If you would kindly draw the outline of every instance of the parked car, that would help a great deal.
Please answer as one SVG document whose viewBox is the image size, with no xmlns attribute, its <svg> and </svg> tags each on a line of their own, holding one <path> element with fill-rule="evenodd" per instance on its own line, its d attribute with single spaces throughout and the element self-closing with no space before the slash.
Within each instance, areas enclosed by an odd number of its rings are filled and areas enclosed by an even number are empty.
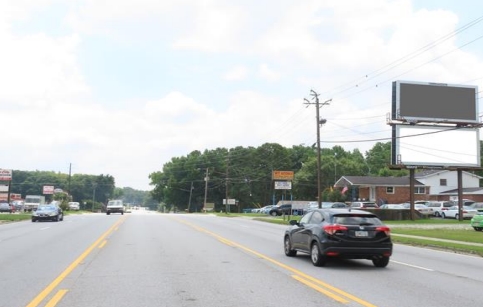
<svg viewBox="0 0 483 307">
<path fill-rule="evenodd" d="M 434 215 L 432 208 L 431 208 L 424 204 L 415 202 L 414 207 L 414 209 L 423 215 L 430 216 Z M 410 203 L 404 203 L 403 205 L 405 209 L 410 209 Z"/>
<path fill-rule="evenodd" d="M 69 202 L 68 205 L 69 210 L 78 211 L 80 209 L 80 205 L 79 202 Z"/>
<path fill-rule="evenodd" d="M 442 212 L 446 211 L 449 208 L 453 206 L 452 202 L 448 201 L 430 201 L 427 206 L 433 210 L 433 212 L 434 216 L 439 217 L 443 216 L 442 215 Z"/>
<path fill-rule="evenodd" d="M 15 209 L 15 211 L 23 211 L 24 207 L 24 205 L 23 201 L 17 200 L 16 201 L 12 201 L 14 202 L 12 203 Z"/>
<path fill-rule="evenodd" d="M 479 211 L 471 218 L 470 225 L 477 231 L 482 231 L 483 229 L 483 211 Z"/>
<path fill-rule="evenodd" d="M 63 212 L 61 208 L 55 203 L 50 203 L 52 204 L 39 205 L 37 209 L 38 210 L 33 211 L 32 214 L 31 218 L 32 222 L 47 220 L 59 222 L 57 221 L 63 221 Z"/>
<path fill-rule="evenodd" d="M 379 207 L 381 209 L 405 209 L 405 207 L 403 205 L 399 204 L 384 204 Z"/>
<path fill-rule="evenodd" d="M 6 202 L 2 202 L 1 204 L 0 202 L 0 212 L 4 212 L 13 213 L 15 212 L 15 207 L 12 205 Z"/>
<path fill-rule="evenodd" d="M 280 216 L 283 214 L 290 215 L 292 211 L 292 204 L 283 204 L 281 205 L 275 206 L 270 209 L 269 214 L 269 215 L 274 216 Z"/>
<path fill-rule="evenodd" d="M 274 207 L 274 205 L 268 205 L 266 206 L 265 206 L 260 209 L 260 213 L 265 214 L 269 214 L 270 209 Z"/>
<path fill-rule="evenodd" d="M 475 202 L 470 205 L 467 207 L 470 207 L 479 211 L 483 211 L 483 202 Z"/>
<path fill-rule="evenodd" d="M 347 208 L 350 207 L 346 204 L 342 202 L 321 202 L 321 207 L 322 209 L 333 208 Z M 309 212 L 315 209 L 319 209 L 318 207 L 318 203 L 316 202 L 314 203 L 310 203 L 308 207 L 309 208 L 305 210 L 305 213 Z"/>
<path fill-rule="evenodd" d="M 367 211 L 359 210 L 337 208 L 339 209 L 316 209 L 304 215 L 300 221 L 294 220 L 290 221 L 291 226 L 284 233 L 284 251 L 286 256 L 293 257 L 299 252 L 310 254 L 310 258 L 314 266 L 324 266 L 328 260 L 333 258 L 356 259 L 371 259 L 375 267 L 386 267 L 392 254 L 392 243 L 390 235 L 390 228 L 384 225 L 382 221 L 375 215 Z"/>
<path fill-rule="evenodd" d="M 452 218 L 459 219 L 459 207 L 457 206 L 452 206 L 445 210 L 441 213 L 442 218 Z M 470 219 L 479 212 L 477 210 L 467 206 L 463 206 L 462 209 L 463 219 Z"/>
<path fill-rule="evenodd" d="M 476 202 L 475 201 L 468 199 L 462 199 L 462 205 L 465 206 L 469 206 Z M 450 202 L 455 206 L 457 206 L 459 204 L 458 200 L 451 200 Z"/>
<path fill-rule="evenodd" d="M 378 208 L 378 206 L 375 202 L 365 201 L 360 201 L 356 202 L 352 202 L 350 205 L 351 208 L 358 209 L 373 208 Z"/>
</svg>

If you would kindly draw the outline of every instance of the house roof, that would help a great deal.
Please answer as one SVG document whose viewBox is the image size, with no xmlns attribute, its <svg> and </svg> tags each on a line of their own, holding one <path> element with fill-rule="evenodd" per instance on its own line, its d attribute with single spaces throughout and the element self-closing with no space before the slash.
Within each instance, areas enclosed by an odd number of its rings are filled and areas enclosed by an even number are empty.
<svg viewBox="0 0 483 307">
<path fill-rule="evenodd" d="M 419 178 L 431 177 L 434 175 L 442 173 L 451 172 L 455 172 L 457 171 L 449 170 L 423 170 L 415 173 L 415 177 L 416 179 Z M 469 175 L 476 177 L 480 179 L 483 179 L 483 177 L 482 177 L 470 172 L 463 171 L 463 173 L 467 173 Z"/>
<path fill-rule="evenodd" d="M 383 177 L 361 176 L 343 176 L 337 181 L 335 185 L 336 187 L 353 186 L 410 186 L 410 177 Z M 415 180 L 415 186 L 426 186 L 417 180 Z"/>
<path fill-rule="evenodd" d="M 462 188 L 462 193 L 465 194 L 483 194 L 483 188 L 479 187 L 472 187 L 470 188 Z M 458 193 L 458 189 L 450 189 L 452 190 L 443 191 L 438 194 L 445 195 L 454 195 Z"/>
</svg>

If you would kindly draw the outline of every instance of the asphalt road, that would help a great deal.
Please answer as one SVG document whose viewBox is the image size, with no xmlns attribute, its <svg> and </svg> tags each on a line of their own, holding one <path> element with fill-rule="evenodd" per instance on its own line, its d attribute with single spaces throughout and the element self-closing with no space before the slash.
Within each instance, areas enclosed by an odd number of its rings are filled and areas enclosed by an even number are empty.
<svg viewBox="0 0 483 307">
<path fill-rule="evenodd" d="M 63 222 L 44 222 L 40 223 L 22 222 L 0 225 L 0 307 L 46 306 L 73 307 L 124 307 L 204 306 L 225 307 L 296 306 L 388 306 L 392 307 L 419 306 L 479 306 L 479 292 L 483 285 L 483 258 L 395 244 L 394 253 L 388 268 L 375 268 L 369 260 L 353 260 L 329 262 L 325 268 L 315 268 L 305 254 L 291 258 L 284 256 L 282 237 L 285 226 L 238 218 L 217 217 L 212 215 L 159 214 L 134 211 L 130 214 L 109 216 L 101 214 L 67 216 Z"/>
</svg>

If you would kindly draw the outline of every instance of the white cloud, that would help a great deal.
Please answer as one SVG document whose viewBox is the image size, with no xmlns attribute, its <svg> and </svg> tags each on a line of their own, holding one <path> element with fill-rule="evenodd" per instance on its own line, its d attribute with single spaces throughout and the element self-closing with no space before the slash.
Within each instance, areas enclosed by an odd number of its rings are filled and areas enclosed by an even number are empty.
<svg viewBox="0 0 483 307">
<path fill-rule="evenodd" d="M 240 65 L 235 67 L 234 67 L 223 76 L 224 79 L 230 81 L 238 81 L 243 80 L 248 77 L 249 69 L 245 66 Z"/>
<path fill-rule="evenodd" d="M 272 70 L 268 67 L 268 64 L 261 64 L 259 68 L 259 76 L 263 79 L 267 80 L 268 81 L 278 81 L 280 78 L 280 74 Z"/>
<path fill-rule="evenodd" d="M 452 31 L 461 23 L 456 13 L 446 10 L 414 10 L 410 0 L 384 1 L 285 1 L 262 4 L 255 1 L 234 5 L 224 1 L 88 0 L 70 3 L 68 15 L 63 17 L 72 27 L 69 33 L 61 36 L 34 28 L 16 32 L 13 21 L 27 21 L 39 11 L 62 1 L 1 1 L 0 6 L 0 82 L 0 109 L 5 127 L 15 127 L 3 136 L 3 141 L 12 145 L 12 152 L 0 152 L 2 166 L 17 169 L 45 169 L 65 172 L 71 162 L 74 172 L 114 175 L 118 185 L 148 189 L 148 174 L 159 170 L 171 158 L 185 155 L 192 151 L 237 146 L 257 146 L 267 142 L 276 142 L 286 146 L 315 143 L 315 108 L 303 106 L 303 97 L 310 98 L 310 88 L 321 92 L 321 100 L 333 98 L 331 105 L 322 107 L 320 116 L 328 120 L 321 130 L 323 141 L 350 141 L 390 136 L 385 114 L 390 113 L 391 83 L 395 78 L 454 83 L 477 79 L 482 86 L 483 62 L 477 48 L 454 49 L 475 36 L 462 40 L 451 38 L 416 57 L 399 62 L 393 62 Z M 151 61 L 163 63 L 155 69 L 165 69 L 148 93 L 138 92 L 139 97 L 111 98 L 120 102 L 109 106 L 97 94 L 107 80 L 99 83 L 86 72 L 92 63 L 79 61 L 85 47 L 100 38 L 106 44 L 122 41 L 131 53 L 141 58 L 149 53 L 130 40 L 135 39 L 154 50 L 150 55 L 164 52 Z M 372 142 L 346 143 L 323 143 L 327 148 L 337 144 L 364 151 L 373 146 Z M 174 69 L 167 64 L 172 61 L 179 63 Z M 115 45 L 121 58 L 124 50 Z M 148 83 L 150 76 L 138 75 Z M 273 5 L 278 5 L 272 10 L 262 10 Z M 183 64 L 191 69 L 185 72 Z"/>
</svg>

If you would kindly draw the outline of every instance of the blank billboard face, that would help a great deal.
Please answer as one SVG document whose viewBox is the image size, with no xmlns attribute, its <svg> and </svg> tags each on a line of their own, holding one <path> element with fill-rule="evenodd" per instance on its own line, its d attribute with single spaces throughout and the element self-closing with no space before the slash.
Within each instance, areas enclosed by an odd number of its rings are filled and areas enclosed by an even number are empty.
<svg viewBox="0 0 483 307">
<path fill-rule="evenodd" d="M 392 116 L 394 120 L 417 121 L 424 121 L 450 123 L 479 123 L 477 98 L 478 88 L 475 86 L 453 85 L 426 83 L 421 83 L 401 81 L 397 81 L 393 83 L 393 104 Z"/>
<path fill-rule="evenodd" d="M 454 167 L 480 167 L 480 154 L 479 129 L 468 129 L 449 127 L 429 127 L 402 125 L 395 125 L 393 128 L 392 156 L 392 164 L 397 165 L 433 166 Z"/>
</svg>

